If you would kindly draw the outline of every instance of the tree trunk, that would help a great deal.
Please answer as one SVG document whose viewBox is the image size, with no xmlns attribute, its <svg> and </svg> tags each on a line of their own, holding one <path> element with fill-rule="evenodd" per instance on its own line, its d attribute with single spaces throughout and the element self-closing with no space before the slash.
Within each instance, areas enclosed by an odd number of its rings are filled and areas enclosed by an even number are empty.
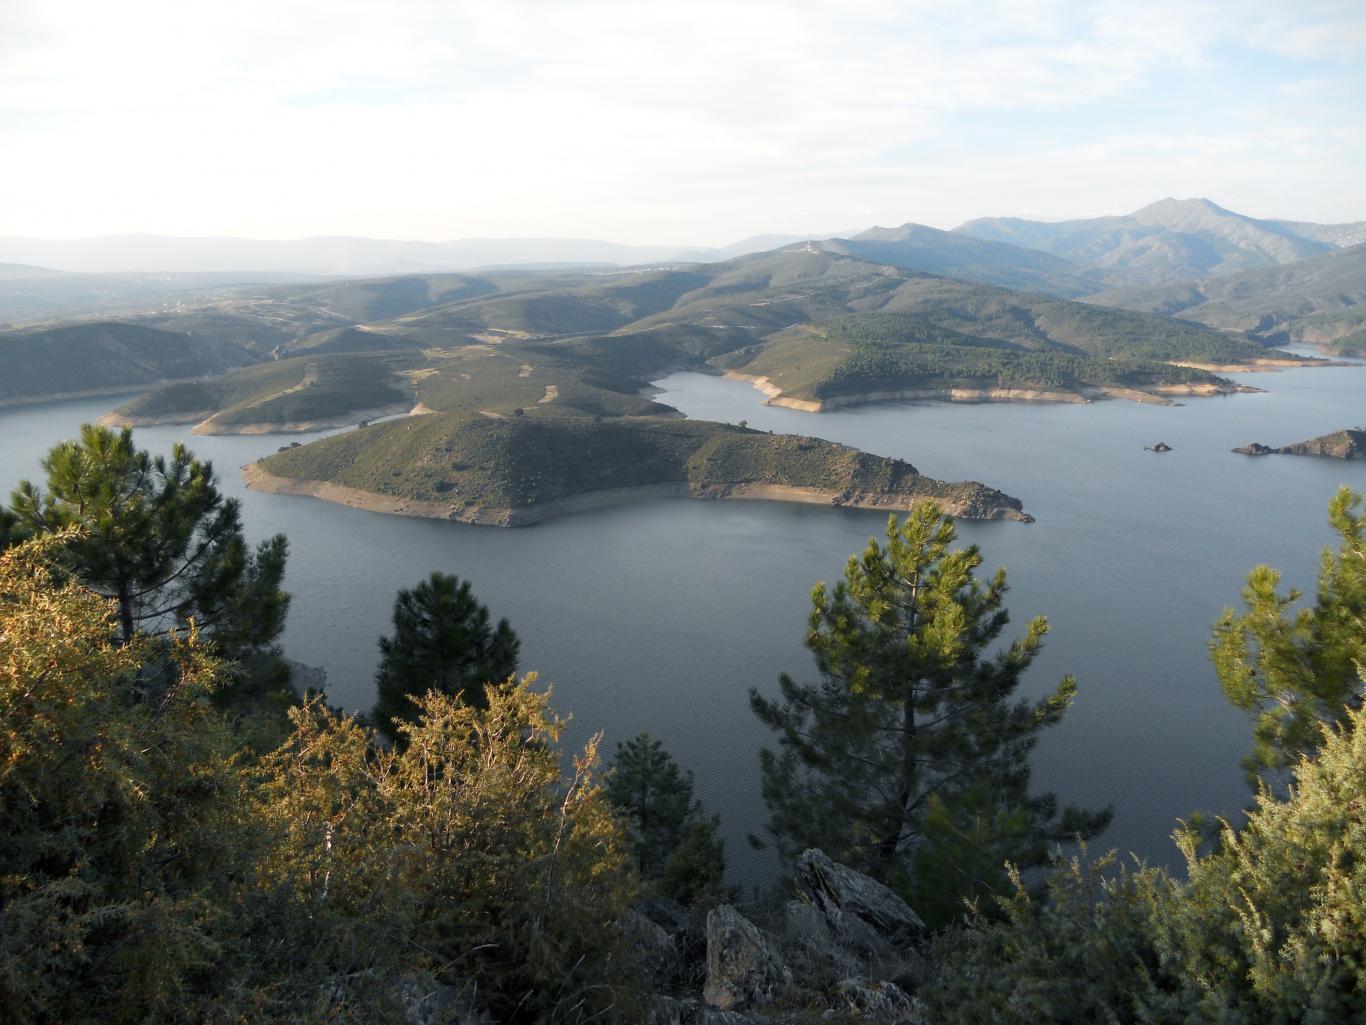
<svg viewBox="0 0 1366 1025">
<path fill-rule="evenodd" d="M 895 860 L 901 839 L 915 794 L 917 775 L 917 725 L 915 711 L 916 681 L 906 679 L 902 710 L 902 753 L 901 782 L 894 822 L 889 824 L 889 829 L 878 845 L 878 867 L 886 868 Z M 909 595 L 906 616 L 906 638 L 912 637 L 919 625 L 918 595 L 921 577 L 916 573 L 906 583 Z"/>
<path fill-rule="evenodd" d="M 122 635 L 121 642 L 125 646 L 133 639 L 135 628 L 132 605 L 132 599 L 127 582 L 120 582 L 117 596 Z"/>
</svg>

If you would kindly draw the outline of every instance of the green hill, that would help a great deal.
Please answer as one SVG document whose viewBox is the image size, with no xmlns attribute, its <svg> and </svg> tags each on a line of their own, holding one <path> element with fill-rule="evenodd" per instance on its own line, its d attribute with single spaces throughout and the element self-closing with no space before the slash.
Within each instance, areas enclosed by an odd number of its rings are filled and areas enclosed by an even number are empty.
<svg viewBox="0 0 1366 1025">
<path fill-rule="evenodd" d="M 499 287 L 485 277 L 460 274 L 430 274 L 342 281 L 309 288 L 294 286 L 263 291 L 261 297 L 287 300 L 295 305 L 311 307 L 321 313 L 354 323 L 368 322 L 400 316 L 438 305 L 497 292 Z"/>
<path fill-rule="evenodd" d="M 1043 399 L 1090 398 L 1116 392 L 1195 394 L 1235 391 L 1235 386 L 1207 371 L 1150 360 L 1098 357 L 1054 345 L 1025 348 L 1004 341 L 965 334 L 939 325 L 934 318 L 919 314 L 879 313 L 850 316 L 821 329 L 803 328 L 784 332 L 751 357 L 747 352 L 727 361 L 727 365 L 748 375 L 765 378 L 792 404 L 844 405 L 853 400 L 902 397 L 896 393 L 923 393 L 923 397 Z"/>
<path fill-rule="evenodd" d="M 394 320 L 392 327 L 422 345 L 447 346 L 490 341 L 491 332 L 512 338 L 553 337 L 612 332 L 654 313 L 671 308 L 686 293 L 706 283 L 707 277 L 690 269 L 540 275 L 513 275 L 500 279 L 501 290 L 496 294 L 441 305 Z"/>
<path fill-rule="evenodd" d="M 214 379 L 172 384 L 157 388 L 121 406 L 108 418 L 113 422 L 136 425 L 203 421 L 195 428 L 198 433 L 239 433 L 265 430 L 303 430 L 365 414 L 410 405 L 409 390 L 397 375 L 414 364 L 412 357 L 401 355 L 334 355 L 296 358 L 249 367 Z"/>
<path fill-rule="evenodd" d="M 665 411 L 639 394 L 650 378 L 679 367 L 725 366 L 756 374 L 806 376 L 811 387 L 851 355 L 857 318 L 891 314 L 914 318 L 915 330 L 881 342 L 879 360 L 845 368 L 845 381 L 881 375 L 950 387 L 967 380 L 997 387 L 1164 387 L 1214 383 L 1142 363 L 1253 364 L 1267 355 L 1262 345 L 1244 336 L 1170 318 L 942 277 L 846 255 L 817 243 L 802 244 L 719 263 L 605 272 L 506 272 L 477 276 L 435 275 L 243 289 L 205 306 L 168 310 L 119 329 L 123 332 L 175 327 L 188 353 L 218 350 L 231 355 L 172 374 L 174 359 L 163 361 L 156 378 L 135 372 L 103 373 L 109 361 L 82 361 L 41 371 L 60 381 L 80 373 L 90 386 L 118 387 L 169 376 L 198 377 L 260 360 L 264 369 L 220 386 L 163 392 L 126 414 L 133 419 L 218 411 L 217 427 L 267 422 L 305 423 L 396 402 L 388 375 L 400 362 L 419 401 L 436 411 L 651 416 Z M 954 256 L 960 268 L 1004 248 L 912 226 L 862 243 L 925 249 Z M 322 361 L 305 399 L 286 366 L 305 356 Z M 390 363 L 350 364 L 331 360 L 383 353 Z M 273 408 L 231 409 L 288 392 Z M 888 363 L 890 346 L 917 345 Z M 1062 353 L 1027 358 L 1006 349 Z M 961 352 L 985 345 L 1001 353 Z M 934 353 L 925 348 L 925 333 L 936 339 Z"/>
<path fill-rule="evenodd" d="M 1116 290 L 1089 297 L 1086 302 L 1174 316 L 1225 330 L 1246 332 L 1270 344 L 1306 343 L 1344 354 L 1366 354 L 1366 244 L 1359 244 L 1291 264 L 1156 288 Z"/>
<path fill-rule="evenodd" d="M 861 351 L 859 366 L 845 365 L 834 388 L 844 395 L 870 390 L 879 375 L 889 375 L 881 387 L 921 386 L 1074 390 L 1099 388 L 1220 390 L 1225 384 L 1199 371 L 1160 366 L 1169 362 L 1251 364 L 1267 356 L 1264 347 L 1244 337 L 1155 315 L 1092 306 L 1043 295 L 942 278 L 849 256 L 807 243 L 715 264 L 628 272 L 510 276 L 498 281 L 499 291 L 356 327 L 334 329 L 296 343 L 319 351 L 419 348 L 426 365 L 412 373 L 418 401 L 441 412 L 547 415 L 655 415 L 665 411 L 638 394 L 650 379 L 673 369 L 719 366 L 767 376 L 812 398 L 815 386 L 852 358 L 858 319 L 896 315 L 897 337 L 882 337 L 877 361 Z M 998 349 L 991 356 L 959 350 L 965 346 Z M 890 347 L 914 347 L 891 360 Z"/>
<path fill-rule="evenodd" d="M 982 239 L 914 224 L 905 224 L 898 228 L 874 228 L 847 239 L 832 239 L 816 244 L 826 251 L 846 254 L 868 261 L 961 280 L 1064 297 L 1074 297 L 1094 292 L 1105 284 L 1101 275 L 1052 254 L 1002 241 Z"/>
<path fill-rule="evenodd" d="M 110 393 L 169 380 L 216 374 L 250 363 L 254 356 L 234 342 L 210 340 L 138 324 L 109 321 L 94 321 L 57 326 L 0 331 L 0 402 L 36 401 L 61 395 Z"/>
<path fill-rule="evenodd" d="M 960 515 L 987 518 L 1023 518 L 1018 501 L 977 483 L 947 483 L 920 476 L 912 465 L 816 439 L 764 433 L 728 425 L 691 421 L 519 417 L 494 419 L 446 414 L 412 418 L 369 426 L 266 457 L 249 476 L 255 485 L 280 490 L 298 490 L 359 504 L 420 515 L 513 525 L 572 510 L 586 501 L 624 498 L 627 492 L 703 497 L 781 497 L 843 505 L 898 509 L 928 498 Z"/>
</svg>

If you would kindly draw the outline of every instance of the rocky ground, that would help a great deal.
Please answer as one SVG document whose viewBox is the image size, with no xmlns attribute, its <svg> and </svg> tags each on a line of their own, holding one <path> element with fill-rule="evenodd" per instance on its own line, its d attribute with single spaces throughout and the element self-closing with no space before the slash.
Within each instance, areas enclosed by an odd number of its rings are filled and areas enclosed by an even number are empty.
<svg viewBox="0 0 1366 1025">
<path fill-rule="evenodd" d="M 720 904 L 701 916 L 670 900 L 646 898 L 618 923 L 636 957 L 633 967 L 645 981 L 649 995 L 643 1025 L 803 1025 L 868 1022 L 878 1025 L 926 1025 L 915 991 L 930 975 L 930 965 L 921 948 L 926 928 L 917 914 L 889 888 L 813 849 L 803 853 L 795 868 L 796 898 L 762 916 L 763 927 L 729 904 Z M 411 1025 L 497 1025 L 484 1009 L 454 988 L 427 978 L 409 977 L 395 984 Z"/>
</svg>

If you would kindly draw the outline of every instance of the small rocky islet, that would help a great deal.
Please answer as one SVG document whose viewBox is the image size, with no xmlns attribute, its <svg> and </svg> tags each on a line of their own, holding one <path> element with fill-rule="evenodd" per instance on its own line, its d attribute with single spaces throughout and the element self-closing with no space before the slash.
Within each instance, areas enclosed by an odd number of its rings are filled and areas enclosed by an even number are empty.
<svg viewBox="0 0 1366 1025">
<path fill-rule="evenodd" d="M 1300 442 L 1280 447 L 1272 447 L 1256 442 L 1233 449 L 1234 453 L 1252 456 L 1261 456 L 1275 454 L 1315 456 L 1351 460 L 1366 458 L 1366 428 L 1359 427 L 1341 430 Z"/>
</svg>

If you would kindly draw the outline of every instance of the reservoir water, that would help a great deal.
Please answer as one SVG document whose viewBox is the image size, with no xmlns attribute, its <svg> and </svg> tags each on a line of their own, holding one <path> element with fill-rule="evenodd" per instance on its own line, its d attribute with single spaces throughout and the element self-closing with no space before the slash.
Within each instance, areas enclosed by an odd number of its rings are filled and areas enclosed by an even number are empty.
<svg viewBox="0 0 1366 1025">
<path fill-rule="evenodd" d="M 1115 401 L 1086 405 L 880 405 L 816 415 L 761 405 L 762 396 L 744 383 L 684 372 L 660 380 L 661 398 L 691 416 L 819 436 L 910 461 L 933 477 L 980 480 L 1021 498 L 1037 523 L 959 523 L 961 539 L 982 546 L 987 568 L 1007 567 L 1015 628 L 1037 613 L 1048 615 L 1053 630 L 1022 690 L 1041 694 L 1066 673 L 1076 674 L 1080 694 L 1065 723 L 1045 736 L 1034 757 L 1036 787 L 1055 790 L 1064 802 L 1115 806 L 1114 826 L 1092 846 L 1132 851 L 1153 863 L 1179 860 L 1168 837 L 1176 819 L 1197 810 L 1234 815 L 1248 798 L 1238 762 L 1248 744 L 1248 723 L 1226 706 L 1205 653 L 1211 624 L 1259 561 L 1284 569 L 1286 583 L 1313 591 L 1319 551 L 1331 541 L 1326 505 L 1340 483 L 1366 491 L 1366 463 L 1276 456 L 1250 460 L 1228 450 L 1253 441 L 1279 446 L 1362 422 L 1366 399 L 1366 367 L 1242 375 L 1265 392 L 1164 407 Z M 886 524 L 880 513 L 766 502 L 649 501 L 514 530 L 391 517 L 304 498 L 249 492 L 236 468 L 303 436 L 195 437 L 183 426 L 137 430 L 138 444 L 161 452 L 180 438 L 215 465 L 226 492 L 243 499 L 243 519 L 253 539 L 284 531 L 291 541 L 286 587 L 294 595 L 283 645 L 293 658 L 326 668 L 330 701 L 355 710 L 372 703 L 377 638 L 388 630 L 394 593 L 437 569 L 467 578 L 495 616 L 507 616 L 523 639 L 523 666 L 553 685 L 556 709 L 572 716 L 571 743 L 604 730 L 607 746 L 648 729 L 695 775 L 699 798 L 723 819 L 733 876 L 746 883 L 764 881 L 771 863 L 743 842 L 763 822 L 756 751 L 771 739 L 749 714 L 748 688 L 773 692 L 780 671 L 810 676 L 812 663 L 802 644 L 811 585 L 838 577 L 846 559 Z M 120 400 L 95 399 L 0 410 L 0 492 L 39 472 L 42 454 Z M 1160 440 L 1174 449 L 1161 455 L 1143 450 Z"/>
</svg>

